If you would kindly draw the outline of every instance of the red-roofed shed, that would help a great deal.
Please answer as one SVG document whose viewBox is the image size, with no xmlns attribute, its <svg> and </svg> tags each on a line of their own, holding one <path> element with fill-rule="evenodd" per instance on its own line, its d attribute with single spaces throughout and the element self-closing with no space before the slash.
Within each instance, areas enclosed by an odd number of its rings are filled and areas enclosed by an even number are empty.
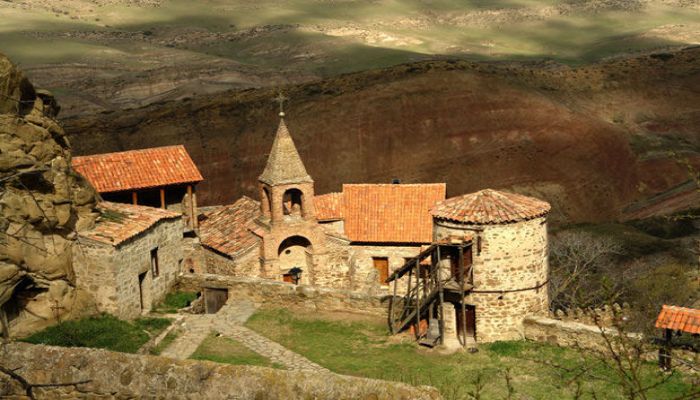
<svg viewBox="0 0 700 400">
<path fill-rule="evenodd" d="M 182 211 L 186 218 L 187 227 L 193 230 L 197 228 L 195 185 L 203 179 L 192 159 L 182 145 L 128 151 L 75 157 L 72 162 L 73 167 L 84 176 L 100 193 L 105 200 L 120 203 L 129 203 L 170 209 L 176 211 Z"/>
</svg>

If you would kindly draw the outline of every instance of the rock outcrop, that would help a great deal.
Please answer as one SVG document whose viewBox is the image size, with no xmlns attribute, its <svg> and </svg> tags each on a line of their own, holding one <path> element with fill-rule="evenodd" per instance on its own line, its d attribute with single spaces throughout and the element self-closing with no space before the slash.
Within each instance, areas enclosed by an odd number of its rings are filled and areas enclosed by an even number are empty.
<svg viewBox="0 0 700 400">
<path fill-rule="evenodd" d="M 0 362 L 32 383 L 54 383 L 85 382 L 79 385 L 38 388 L 34 390 L 38 398 L 94 398 L 147 399 L 158 398 L 181 399 L 374 399 L 442 399 L 437 389 L 428 386 L 414 387 L 404 383 L 362 378 L 323 372 L 299 371 L 286 371 L 262 367 L 222 364 L 206 361 L 193 360 L 175 361 L 162 357 L 131 355 L 102 350 L 79 348 L 65 348 L 17 343 L 0 345 Z M 0 397 L 25 394 L 21 385 L 0 373 Z"/>
<path fill-rule="evenodd" d="M 67 319 L 97 312 L 88 294 L 75 288 L 71 259 L 71 248 L 77 239 L 75 231 L 92 226 L 97 218 L 94 209 L 98 196 L 94 188 L 71 168 L 70 146 L 64 131 L 55 118 L 60 109 L 49 92 L 35 89 L 25 76 L 4 56 L 0 54 L 0 304 L 10 320 L 12 335 L 20 335 L 55 322 L 57 318 Z"/>
</svg>

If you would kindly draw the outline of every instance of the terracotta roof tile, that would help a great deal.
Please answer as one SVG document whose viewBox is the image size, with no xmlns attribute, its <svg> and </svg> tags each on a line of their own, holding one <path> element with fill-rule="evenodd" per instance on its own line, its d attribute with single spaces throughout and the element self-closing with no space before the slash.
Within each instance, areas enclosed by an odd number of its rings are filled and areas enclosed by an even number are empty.
<svg viewBox="0 0 700 400">
<path fill-rule="evenodd" d="M 261 231 L 254 222 L 261 214 L 259 202 L 245 196 L 234 203 L 204 214 L 199 226 L 201 241 L 203 245 L 233 257 L 238 253 L 254 245 L 259 241 L 256 235 L 261 236 Z"/>
<path fill-rule="evenodd" d="M 498 224 L 522 221 L 540 217 L 548 213 L 552 207 L 547 202 L 534 198 L 516 194 L 503 192 L 490 189 L 486 189 L 478 192 L 448 199 L 436 204 L 430 209 L 430 213 L 437 218 L 472 224 Z"/>
<path fill-rule="evenodd" d="M 428 210 L 432 206 L 445 198 L 446 184 L 442 183 L 435 184 L 349 184 L 343 185 L 343 192 L 345 200 L 345 234 L 353 241 L 370 242 L 428 243 L 432 241 L 432 218 Z"/>
<path fill-rule="evenodd" d="M 162 219 L 179 218 L 181 214 L 172 212 L 164 209 L 142 206 L 108 202 L 100 202 L 97 207 L 101 214 L 96 223 L 95 227 L 89 231 L 81 232 L 79 236 L 116 246 L 137 235 L 145 231 Z"/>
<path fill-rule="evenodd" d="M 657 319 L 655 326 L 657 328 L 679 330 L 690 333 L 700 333 L 700 310 L 682 307 L 663 305 L 662 309 Z"/>
<path fill-rule="evenodd" d="M 344 194 L 335 192 L 323 195 L 315 196 L 314 199 L 314 203 L 317 221 L 326 221 L 339 220 L 344 218 Z"/>
<path fill-rule="evenodd" d="M 87 178 L 90 183 L 101 193 L 106 193 L 197 182 L 204 180 L 196 166 L 182 145 L 137 150 L 93 155 L 72 158 L 72 164 L 75 169 Z"/>
</svg>

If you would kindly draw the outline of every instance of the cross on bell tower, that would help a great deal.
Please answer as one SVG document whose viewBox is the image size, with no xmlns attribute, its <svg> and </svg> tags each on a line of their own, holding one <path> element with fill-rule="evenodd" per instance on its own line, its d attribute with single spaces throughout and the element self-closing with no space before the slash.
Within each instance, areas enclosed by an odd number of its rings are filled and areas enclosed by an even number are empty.
<svg viewBox="0 0 700 400">
<path fill-rule="evenodd" d="M 290 100 L 281 92 L 279 92 L 277 97 L 274 100 L 278 103 L 279 103 L 280 110 L 279 114 L 280 118 L 285 116 L 284 109 L 284 102 L 288 100 Z"/>
</svg>

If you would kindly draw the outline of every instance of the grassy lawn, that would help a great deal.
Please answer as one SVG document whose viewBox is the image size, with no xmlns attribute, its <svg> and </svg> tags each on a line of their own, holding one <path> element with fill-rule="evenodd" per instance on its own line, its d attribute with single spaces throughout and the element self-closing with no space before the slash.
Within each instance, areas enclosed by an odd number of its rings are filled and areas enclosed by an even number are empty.
<svg viewBox="0 0 700 400">
<path fill-rule="evenodd" d="M 511 380 L 511 389 L 536 399 L 553 399 L 572 398 L 571 392 L 565 387 L 567 381 L 580 372 L 584 362 L 583 355 L 572 349 L 559 348 L 526 341 L 499 342 L 481 345 L 477 353 L 457 353 L 445 356 L 435 351 L 417 347 L 408 336 L 405 340 L 390 337 L 382 321 L 344 319 L 317 313 L 296 312 L 280 309 L 264 309 L 252 316 L 246 326 L 337 373 L 406 382 L 412 384 L 432 385 L 438 388 L 446 399 L 471 398 L 477 389 L 483 398 L 509 399 L 509 388 L 506 382 L 506 375 Z M 617 398 L 620 393 L 618 387 L 602 380 L 581 379 L 585 395 L 581 398 Z M 673 375 L 667 383 L 653 392 L 649 398 L 666 399 L 676 397 L 691 387 L 679 377 Z M 606 377 L 613 377 L 613 373 L 600 366 L 593 366 L 592 373 Z M 654 379 L 657 370 L 654 364 L 648 364 L 644 379 Z M 551 363 L 566 367 L 569 372 L 551 367 Z"/>
<path fill-rule="evenodd" d="M 69 347 L 84 347 L 99 348 L 128 353 L 134 353 L 153 336 L 157 335 L 170 325 L 171 320 L 163 318 L 145 318 L 137 319 L 131 322 L 120 320 L 113 316 L 105 314 L 98 317 L 69 321 L 53 326 L 22 339 L 22 341 L 30 343 Z"/>
<path fill-rule="evenodd" d="M 197 298 L 197 293 L 191 292 L 175 291 L 177 292 L 171 292 L 167 294 L 165 300 L 159 303 L 153 308 L 153 312 L 158 313 L 175 313 L 179 310 L 189 305 L 193 301 Z"/>
<path fill-rule="evenodd" d="M 189 359 L 206 360 L 222 363 L 241 365 L 250 365 L 279 368 L 277 369 L 284 369 L 284 367 L 271 362 L 268 358 L 262 356 L 257 353 L 250 350 L 235 340 L 223 337 L 217 337 L 215 333 L 211 333 L 202 343 L 192 355 Z"/>
</svg>

